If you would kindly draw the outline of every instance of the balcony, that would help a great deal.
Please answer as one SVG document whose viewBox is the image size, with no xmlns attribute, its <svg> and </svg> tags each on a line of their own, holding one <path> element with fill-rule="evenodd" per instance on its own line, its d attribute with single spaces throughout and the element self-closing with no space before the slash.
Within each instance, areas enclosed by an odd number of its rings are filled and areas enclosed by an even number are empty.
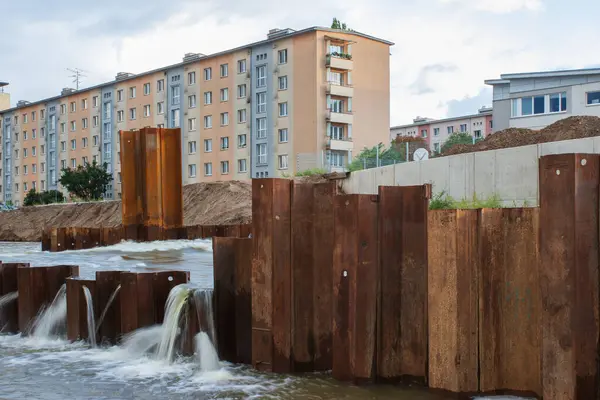
<svg viewBox="0 0 600 400">
<path fill-rule="evenodd" d="M 334 95 L 332 96 L 349 97 L 353 97 L 353 90 L 354 90 L 352 86 L 342 85 L 340 85 L 336 83 L 329 82 L 327 88 L 327 94 Z"/>
<path fill-rule="evenodd" d="M 328 110 L 327 115 L 327 120 L 332 123 L 352 124 L 353 122 L 353 114 L 350 112 L 338 113 L 340 112 L 334 112 L 330 110 Z"/>
<path fill-rule="evenodd" d="M 337 69 L 344 70 L 353 70 L 353 65 L 352 56 L 348 54 L 342 53 L 333 53 L 331 54 L 327 54 L 326 59 L 326 66 Z"/>
<path fill-rule="evenodd" d="M 339 140 L 341 139 L 329 138 L 327 140 L 327 144 L 326 146 L 328 150 L 351 151 L 354 147 L 352 140 L 347 139 Z"/>
</svg>

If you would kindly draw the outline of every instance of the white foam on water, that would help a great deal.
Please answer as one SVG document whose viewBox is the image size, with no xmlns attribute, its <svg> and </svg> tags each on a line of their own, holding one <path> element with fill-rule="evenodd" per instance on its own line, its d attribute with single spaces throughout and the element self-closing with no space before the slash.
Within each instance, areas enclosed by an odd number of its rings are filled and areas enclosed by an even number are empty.
<svg viewBox="0 0 600 400">
<path fill-rule="evenodd" d="M 57 293 L 50 306 L 41 312 L 36 319 L 33 326 L 32 335 L 32 339 L 37 340 L 49 340 L 53 341 L 60 338 L 60 334 L 57 335 L 56 328 L 66 321 L 67 313 L 66 284 L 63 284 Z"/>
<path fill-rule="evenodd" d="M 211 372 L 218 371 L 220 367 L 220 364 L 218 356 L 217 351 L 213 345 L 209 336 L 206 332 L 200 332 L 195 336 L 196 347 L 196 351 L 198 359 L 201 372 Z"/>
<path fill-rule="evenodd" d="M 198 239 L 194 240 L 169 240 L 163 241 L 143 242 L 123 241 L 120 243 L 110 246 L 102 247 L 98 247 L 90 249 L 78 250 L 68 250 L 67 252 L 71 251 L 84 252 L 95 252 L 118 251 L 132 253 L 141 253 L 155 251 L 161 251 L 180 250 L 189 248 L 211 252 L 212 250 L 212 243 L 210 240 L 202 239 Z"/>
<path fill-rule="evenodd" d="M 0 297 L 0 309 L 5 306 L 12 302 L 18 298 L 18 292 L 12 292 Z"/>
</svg>

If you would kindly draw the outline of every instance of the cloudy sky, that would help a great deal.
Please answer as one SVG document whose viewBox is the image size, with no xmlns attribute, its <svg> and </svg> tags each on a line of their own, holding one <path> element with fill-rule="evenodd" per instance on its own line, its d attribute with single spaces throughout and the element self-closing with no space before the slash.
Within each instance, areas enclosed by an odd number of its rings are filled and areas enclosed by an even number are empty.
<svg viewBox="0 0 600 400">
<path fill-rule="evenodd" d="M 84 0 L 2 0 L 0 14 L 3 33 L 0 37 L 0 81 L 8 81 L 13 104 L 22 99 L 33 101 L 58 94 L 62 87 L 73 86 L 67 67 L 87 70 L 82 86 L 89 86 L 111 80 L 119 70 L 136 73 L 181 61 L 184 52 L 199 52 L 208 54 L 263 39 L 271 27 L 302 29 L 309 26 L 329 26 L 333 17 L 337 17 L 356 30 L 396 42 L 391 51 L 391 125 L 410 123 L 416 115 L 435 118 L 472 113 L 483 105 L 491 105 L 491 90 L 482 82 L 503 73 L 586 67 L 600 65 L 600 42 L 597 29 L 600 1 L 594 0 L 405 0 L 308 0 L 289 2 L 270 0 L 249 1 L 235 0 L 105 0 L 92 2 Z"/>
</svg>

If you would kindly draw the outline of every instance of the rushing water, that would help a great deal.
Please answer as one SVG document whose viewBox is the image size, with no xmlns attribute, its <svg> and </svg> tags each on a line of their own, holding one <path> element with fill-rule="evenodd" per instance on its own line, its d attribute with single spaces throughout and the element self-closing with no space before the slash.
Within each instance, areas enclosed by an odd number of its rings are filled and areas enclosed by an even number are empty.
<svg viewBox="0 0 600 400">
<path fill-rule="evenodd" d="M 446 398 L 420 389 L 385 386 L 356 387 L 339 383 L 331 379 L 328 374 L 312 374 L 294 376 L 260 373 L 247 366 L 234 365 L 219 361 L 215 347 L 214 325 L 210 326 L 211 316 L 205 317 L 208 323 L 195 338 L 195 353 L 193 357 L 181 357 L 175 350 L 187 308 L 185 304 L 190 301 L 206 306 L 212 299 L 211 290 L 199 290 L 213 287 L 211 242 L 202 240 L 184 241 L 133 244 L 126 243 L 104 248 L 56 253 L 41 252 L 39 243 L 0 243 L 0 260 L 7 262 L 29 262 L 34 266 L 68 264 L 79 265 L 82 278 L 93 279 L 97 270 L 131 270 L 135 271 L 176 269 L 191 271 L 191 283 L 170 294 L 173 299 L 167 307 L 164 324 L 138 330 L 125 336 L 121 345 L 107 348 L 93 347 L 83 343 L 69 343 L 64 340 L 64 324 L 66 313 L 65 294 L 59 294 L 37 322 L 32 336 L 23 338 L 18 335 L 0 335 L 0 399 L 30 399 L 53 400 L 74 399 L 107 400 L 143 398 L 164 399 L 365 399 L 435 400 Z"/>
<path fill-rule="evenodd" d="M 87 309 L 87 319 L 88 337 L 91 347 L 96 347 L 96 338 L 95 317 L 92 296 L 90 290 L 84 284 L 82 287 L 86 301 Z"/>
<path fill-rule="evenodd" d="M 18 292 L 12 292 L 0 297 L 0 311 L 6 305 L 7 305 L 18 298 Z"/>
<path fill-rule="evenodd" d="M 98 323 L 96 327 L 96 336 L 104 319 L 106 315 L 106 314 L 111 307 L 116 297 L 120 291 L 121 287 L 120 283 L 113 292 L 109 298 L 105 307 L 100 316 L 98 320 Z"/>
<path fill-rule="evenodd" d="M 63 337 L 66 332 L 66 318 L 67 312 L 66 289 L 66 285 L 63 284 L 56 295 L 49 307 L 41 310 L 32 327 L 32 337 L 43 340 Z"/>
</svg>

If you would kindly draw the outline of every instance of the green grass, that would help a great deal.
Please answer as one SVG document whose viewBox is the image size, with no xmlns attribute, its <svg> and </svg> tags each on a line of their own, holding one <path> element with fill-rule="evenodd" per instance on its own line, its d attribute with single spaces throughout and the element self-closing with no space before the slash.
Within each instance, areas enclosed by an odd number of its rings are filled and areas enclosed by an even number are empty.
<svg viewBox="0 0 600 400">
<path fill-rule="evenodd" d="M 327 171 L 323 169 L 317 168 L 312 168 L 314 169 L 303 170 L 305 171 L 300 171 L 295 174 L 296 177 L 310 176 L 319 175 L 323 175 L 327 173 Z"/>
<path fill-rule="evenodd" d="M 431 198 L 429 205 L 429 209 L 433 210 L 438 209 L 468 209 L 491 208 L 502 208 L 502 203 L 499 196 L 495 194 L 485 199 L 480 199 L 475 193 L 471 199 L 464 198 L 460 200 L 457 200 L 444 191 L 442 191 Z"/>
</svg>

